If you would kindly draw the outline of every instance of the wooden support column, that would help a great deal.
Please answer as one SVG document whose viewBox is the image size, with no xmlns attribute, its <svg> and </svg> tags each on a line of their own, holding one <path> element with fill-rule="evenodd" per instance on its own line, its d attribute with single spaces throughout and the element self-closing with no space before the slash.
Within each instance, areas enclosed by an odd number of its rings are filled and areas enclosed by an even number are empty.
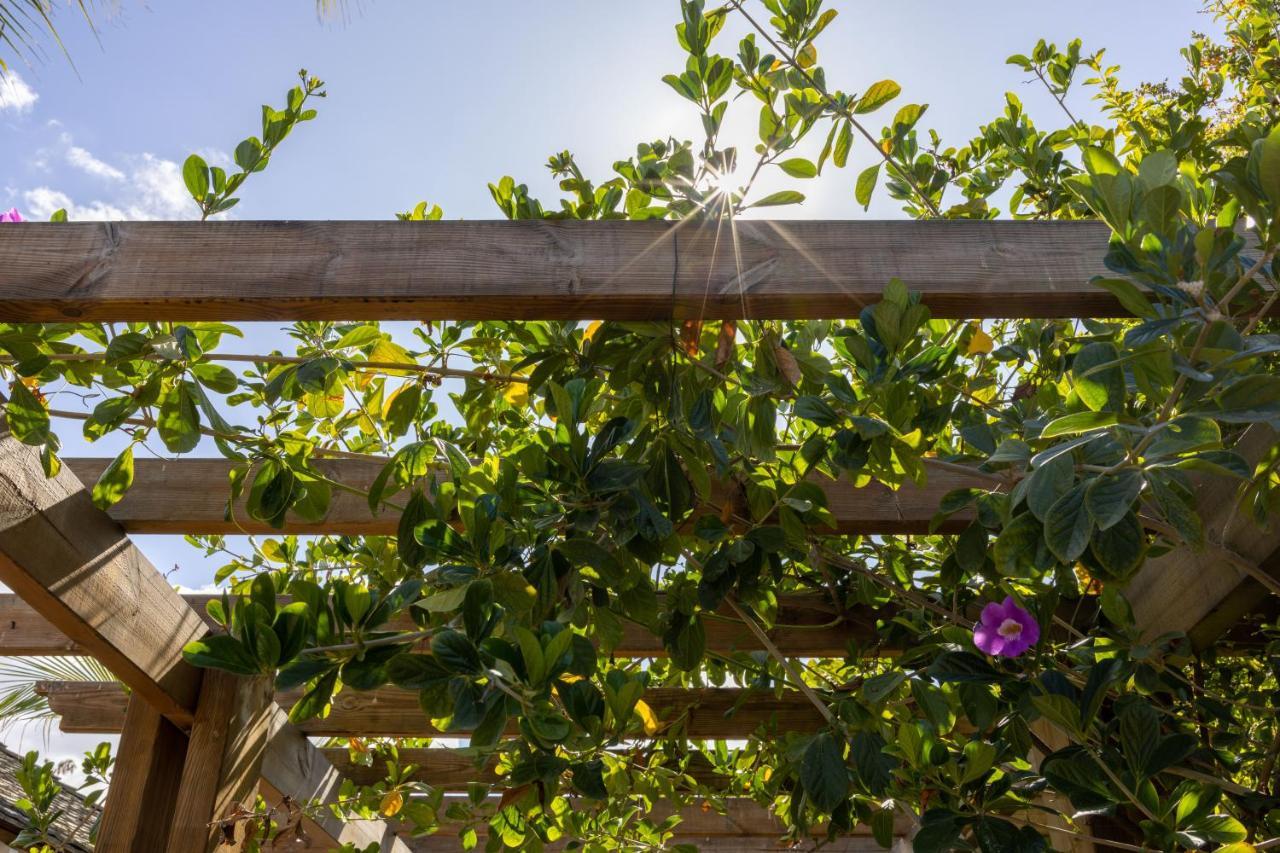
<svg viewBox="0 0 1280 853">
<path fill-rule="evenodd" d="M 230 816 L 239 804 L 252 809 L 271 730 L 274 706 L 271 681 L 266 677 L 244 678 L 219 670 L 209 670 L 205 674 L 188 746 L 168 844 L 169 853 L 192 853 L 215 850 L 221 835 L 217 822 Z"/>
<path fill-rule="evenodd" d="M 130 698 L 111 783 L 104 808 L 96 848 L 105 853 L 154 853 L 165 849 L 169 839 L 170 817 L 174 811 L 187 750 L 187 736 L 135 692 Z"/>
</svg>

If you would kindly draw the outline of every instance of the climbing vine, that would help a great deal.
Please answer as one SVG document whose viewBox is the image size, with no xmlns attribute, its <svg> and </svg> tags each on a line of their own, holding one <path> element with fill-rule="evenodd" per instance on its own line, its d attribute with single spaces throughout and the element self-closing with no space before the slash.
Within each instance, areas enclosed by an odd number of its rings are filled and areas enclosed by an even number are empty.
<svg viewBox="0 0 1280 853">
<path fill-rule="evenodd" d="M 1003 113 L 957 145 L 926 129 L 927 105 L 907 103 L 888 79 L 846 92 L 826 79 L 819 37 L 838 17 L 819 0 L 681 0 L 676 35 L 687 63 L 662 79 L 701 116 L 703 139 L 645 141 L 604 180 L 588 178 L 569 151 L 549 159 L 563 195 L 546 204 L 510 176 L 489 184 L 496 206 L 510 219 L 727 220 L 805 201 L 801 188 L 759 194 L 761 175 L 842 181 L 864 207 L 881 191 L 918 219 L 1101 219 L 1112 230 L 1104 288 L 1128 316 L 1094 320 L 935 320 L 908 281 L 888 280 L 881 300 L 841 321 L 569 322 L 293 323 L 294 353 L 228 357 L 218 346 L 241 331 L 225 323 L 0 325 L 11 432 L 59 468 L 54 418 L 80 417 L 88 440 L 122 431 L 131 441 L 92 488 L 102 508 L 127 493 L 140 449 L 183 455 L 211 443 L 232 465 L 227 514 L 280 526 L 287 516 L 322 520 L 336 492 L 358 492 L 372 511 L 398 519 L 398 536 L 258 537 L 240 551 L 219 536 L 191 540 L 225 559 L 226 594 L 209 611 L 228 630 L 187 646 L 187 660 L 303 689 L 291 719 L 322 716 L 336 693 L 392 687 L 417 693 L 426 719 L 465 738 L 478 768 L 496 756 L 499 779 L 458 800 L 415 780 L 391 742 L 352 740 L 356 760 L 388 769 L 383 783 L 347 787 L 349 812 L 393 816 L 424 832 L 459 822 L 465 844 L 531 849 L 568 837 L 590 849 L 668 849 L 673 822 L 646 818 L 649 805 L 749 797 L 775 810 L 795 836 L 839 836 L 866 824 L 886 847 L 905 820 L 918 851 L 1050 849 L 1072 834 L 1102 837 L 1124 849 L 1250 849 L 1280 836 L 1275 786 L 1277 661 L 1268 623 L 1244 637 L 1152 635 L 1125 592 L 1130 579 L 1165 553 L 1191 548 L 1277 592 L 1280 582 L 1220 541 L 1197 498 L 1203 483 L 1227 481 L 1256 525 L 1274 524 L 1280 505 L 1280 378 L 1274 320 L 1280 271 L 1280 9 L 1266 0 L 1209 1 L 1225 37 L 1194 36 L 1179 83 L 1128 87 L 1102 54 L 1041 42 L 1007 62 L 1061 107 L 1042 130 L 1011 92 Z M 762 731 L 739 746 L 694 740 L 644 700 L 658 686 L 734 686 L 804 697 L 823 721 L 818 731 Z M 843 487 L 924 485 L 941 471 L 972 478 L 940 503 L 933 535 L 838 535 L 817 474 Z M 226 212 L 247 177 L 266 167 L 324 85 L 304 72 L 281 110 L 265 108 L 262 134 L 237 146 L 233 174 L 191 157 L 183 175 L 202 218 Z M 768 640 L 784 594 L 821 595 L 835 614 L 871 612 L 876 642 L 834 659 L 788 659 Z M 708 649 L 707 624 L 728 618 L 760 636 L 762 652 Z M 368 489 L 330 479 L 320 459 L 381 458 L 380 473 Z M 611 654 L 634 625 L 660 638 L 666 657 L 630 661 Z M 758 115 L 756 140 L 729 140 L 722 133 L 730 109 Z M 54 405 L 64 390 L 97 400 L 84 415 Z M 399 219 L 440 220 L 444 211 L 424 201 Z M 1080 120 L 1085 91 L 1102 106 L 1103 124 Z M 722 777 L 714 787 L 688 772 L 695 758 Z"/>
</svg>

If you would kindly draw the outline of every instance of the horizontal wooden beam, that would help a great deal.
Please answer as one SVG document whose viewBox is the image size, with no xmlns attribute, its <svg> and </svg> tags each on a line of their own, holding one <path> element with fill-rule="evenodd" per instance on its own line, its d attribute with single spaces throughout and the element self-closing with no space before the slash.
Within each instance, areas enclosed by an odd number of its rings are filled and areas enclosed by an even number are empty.
<svg viewBox="0 0 1280 853">
<path fill-rule="evenodd" d="M 877 631 L 877 619 L 890 619 L 897 610 L 888 606 L 879 610 L 857 604 L 838 612 L 826 596 L 818 594 L 781 595 L 775 620 L 779 626 L 768 632 L 780 649 L 790 655 L 802 657 L 843 657 L 852 643 L 865 647 L 879 642 L 876 651 L 887 654 L 898 650 L 893 645 L 881 643 L 883 639 Z M 86 649 L 69 639 L 16 596 L 0 594 L 0 657 L 84 655 Z M 764 648 L 750 628 L 739 621 L 707 619 L 704 623 L 708 649 L 724 654 L 740 651 L 758 651 Z M 663 657 L 667 654 L 659 638 L 645 627 L 624 620 L 622 640 L 612 653 L 618 657 Z M 202 615 L 211 630 L 222 630 L 206 613 L 205 605 L 214 595 L 184 595 L 184 599 L 193 610 Z M 418 630 L 407 614 L 399 614 L 387 625 L 390 630 Z M 722 615 L 733 616 L 726 608 Z"/>
<path fill-rule="evenodd" d="M 811 703 L 799 693 L 785 693 L 779 697 L 770 692 L 730 688 L 651 688 L 642 696 L 666 731 L 679 732 L 693 739 L 744 738 L 756 732 L 817 731 L 825 722 Z M 451 736 L 434 728 L 421 710 L 417 693 L 388 687 L 366 692 L 346 690 L 334 697 L 329 716 L 304 722 L 297 727 L 307 735 L 331 737 L 373 736 L 404 737 Z M 36 691 L 48 699 L 51 709 L 61 717 L 61 730 L 75 733 L 114 733 L 122 729 L 128 696 L 118 683 L 72 682 L 38 682 Z M 299 689 L 277 694 L 279 704 L 288 708 L 302 695 Z"/>
<path fill-rule="evenodd" d="M 142 222 L 8 225 L 0 234 L 0 320 L 25 322 L 159 320 L 412 319 L 520 319 L 853 318 L 896 276 L 919 292 L 936 317 L 1099 317 L 1125 314 L 1109 293 L 1088 283 L 1092 276 L 1104 273 L 1109 230 L 1098 222 L 924 221 L 744 221 L 728 223 L 479 221 L 435 222 Z"/>
<path fill-rule="evenodd" d="M 490 783 L 499 779 L 496 769 L 497 759 L 492 759 L 478 767 L 474 758 L 448 748 L 431 747 L 427 748 L 398 748 L 397 760 L 401 769 L 410 765 L 415 768 L 409 778 L 437 789 L 448 791 L 462 791 L 475 782 Z M 369 764 L 353 759 L 350 748 L 326 748 L 321 751 L 330 763 L 345 777 L 361 785 L 371 785 L 385 778 L 386 772 L 385 762 L 379 759 L 375 751 Z M 682 772 L 698 783 L 713 788 L 723 788 L 728 780 L 725 775 L 718 773 L 702 752 L 695 752 L 690 755 L 688 764 Z M 661 766 L 673 772 L 677 771 L 676 763 Z"/>
<path fill-rule="evenodd" d="M 291 515 L 280 530 L 250 519 L 241 504 L 230 520 L 226 512 L 230 492 L 229 477 L 231 463 L 223 459 L 187 458 L 178 460 L 136 460 L 134 485 L 108 514 L 131 533 L 204 534 L 271 533 L 350 535 L 395 535 L 399 515 L 391 510 L 374 515 L 361 495 L 335 490 L 327 517 L 319 522 L 304 522 Z M 990 486 L 990 480 L 938 465 L 928 465 L 928 484 L 922 488 L 908 482 L 896 490 L 875 482 L 859 488 L 849 479 L 813 478 L 823 488 L 839 534 L 925 534 L 943 496 L 957 488 Z M 382 461 L 340 459 L 314 462 L 328 478 L 366 491 L 382 467 Z M 95 483 L 111 460 L 100 458 L 68 458 L 64 462 L 84 483 Z M 970 522 L 973 513 L 961 511 L 939 528 L 943 532 L 957 532 Z"/>
</svg>

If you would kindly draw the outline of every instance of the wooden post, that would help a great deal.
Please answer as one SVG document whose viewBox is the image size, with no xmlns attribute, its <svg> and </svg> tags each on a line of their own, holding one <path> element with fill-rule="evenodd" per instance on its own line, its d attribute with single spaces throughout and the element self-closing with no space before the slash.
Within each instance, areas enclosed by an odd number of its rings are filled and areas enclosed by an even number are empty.
<svg viewBox="0 0 1280 853">
<path fill-rule="evenodd" d="M 244 678 L 219 670 L 209 670 L 205 674 L 188 746 L 168 844 L 169 853 L 191 853 L 214 850 L 221 836 L 217 822 L 231 815 L 238 805 L 252 807 L 270 734 L 274 708 L 271 680 L 265 677 Z"/>
<path fill-rule="evenodd" d="M 152 853 L 165 849 L 168 842 L 171 816 L 174 810 L 187 749 L 187 737 L 135 692 L 130 698 L 112 779 L 102 817 L 96 848 L 107 853 Z"/>
</svg>

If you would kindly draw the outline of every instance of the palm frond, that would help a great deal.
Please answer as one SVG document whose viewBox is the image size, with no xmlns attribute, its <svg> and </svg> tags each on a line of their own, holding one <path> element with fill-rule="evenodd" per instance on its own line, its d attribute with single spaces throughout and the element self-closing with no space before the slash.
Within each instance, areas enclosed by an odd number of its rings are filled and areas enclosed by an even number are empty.
<svg viewBox="0 0 1280 853">
<path fill-rule="evenodd" d="M 29 58 L 37 48 L 41 32 L 52 38 L 62 52 L 68 55 L 54 20 L 56 5 L 52 0 L 0 0 L 0 70 L 6 69 L 4 53 L 21 58 Z M 67 5 L 77 7 L 92 29 L 94 25 L 90 10 L 93 0 L 67 0 Z"/>
<path fill-rule="evenodd" d="M 34 691 L 36 683 L 42 681 L 115 681 L 115 676 L 97 660 L 87 657 L 66 656 L 62 657 L 0 658 L 0 732 L 15 725 L 41 724 L 47 732 L 56 717 L 45 698 Z"/>
</svg>

